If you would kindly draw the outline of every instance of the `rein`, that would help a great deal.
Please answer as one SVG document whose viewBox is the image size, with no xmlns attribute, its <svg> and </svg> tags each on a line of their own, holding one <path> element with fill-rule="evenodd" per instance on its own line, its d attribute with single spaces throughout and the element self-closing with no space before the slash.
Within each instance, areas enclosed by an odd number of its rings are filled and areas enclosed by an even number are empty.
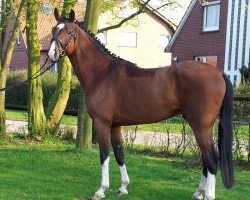
<svg viewBox="0 0 250 200">
<path fill-rule="evenodd" d="M 45 66 L 48 60 L 48 59 L 47 57 L 45 62 L 41 67 L 34 75 L 30 77 L 26 80 L 22 82 L 10 85 L 4 88 L 0 88 L 0 92 L 8 91 L 9 90 L 13 88 L 24 84 L 37 78 L 43 74 L 47 71 L 56 63 L 60 60 L 60 59 L 56 62 L 52 62 L 52 63 L 49 67 L 45 68 L 45 70 L 41 72 L 40 72 Z"/>
<path fill-rule="evenodd" d="M 0 88 L 0 92 L 6 91 L 18 86 L 19 86 L 33 80 L 37 78 L 43 74 L 50 69 L 53 65 L 63 58 L 66 53 L 66 52 L 68 45 L 71 41 L 73 38 L 75 42 L 75 38 L 76 38 L 75 28 L 71 25 L 74 31 L 75 32 L 71 32 L 67 33 L 70 35 L 70 41 L 68 43 L 64 44 L 57 36 L 52 38 L 51 41 L 51 42 L 55 41 L 61 49 L 60 51 L 59 58 L 57 61 L 57 62 L 52 62 L 52 63 L 49 67 L 45 68 L 45 70 L 41 72 L 40 72 L 44 67 L 46 64 L 48 60 L 48 58 L 46 58 L 46 60 L 42 67 L 32 76 L 30 77 L 26 80 L 20 83 L 13 84 L 8 86 L 4 88 Z M 66 20 L 64 20 L 60 22 L 69 22 Z"/>
</svg>

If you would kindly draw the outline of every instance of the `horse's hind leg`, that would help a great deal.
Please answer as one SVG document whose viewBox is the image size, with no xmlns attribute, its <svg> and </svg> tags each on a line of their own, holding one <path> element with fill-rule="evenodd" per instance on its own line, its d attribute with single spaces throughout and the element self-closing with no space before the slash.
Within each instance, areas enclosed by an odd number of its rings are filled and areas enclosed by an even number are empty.
<svg viewBox="0 0 250 200">
<path fill-rule="evenodd" d="M 205 200 L 211 200 L 215 199 L 215 186 L 216 180 L 215 176 L 217 171 L 218 160 L 216 152 L 214 148 L 214 147 L 211 130 L 204 130 L 202 131 L 195 131 L 195 134 L 197 142 L 202 152 L 203 172 L 203 173 L 199 186 L 197 190 L 193 195 L 194 200 L 195 199 L 200 199 L 204 198 L 202 197 L 203 191 L 205 194 Z"/>
<path fill-rule="evenodd" d="M 115 157 L 120 169 L 121 177 L 121 186 L 118 192 L 119 197 L 121 195 L 128 194 L 127 187 L 127 186 L 129 183 L 129 179 L 124 161 L 124 154 L 122 145 L 121 132 L 121 127 L 113 127 L 111 130 L 111 141 Z"/>
</svg>

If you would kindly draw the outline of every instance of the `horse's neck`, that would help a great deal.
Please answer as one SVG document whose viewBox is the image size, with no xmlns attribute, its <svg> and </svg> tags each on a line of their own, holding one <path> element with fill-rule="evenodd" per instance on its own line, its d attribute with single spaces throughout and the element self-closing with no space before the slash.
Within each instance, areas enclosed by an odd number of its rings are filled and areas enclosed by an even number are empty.
<svg viewBox="0 0 250 200">
<path fill-rule="evenodd" d="M 77 35 L 76 44 L 77 46 L 75 50 L 69 57 L 76 74 L 82 85 L 86 93 L 88 90 L 97 78 L 101 72 L 103 72 L 109 65 L 112 59 L 112 57 L 105 52 L 100 45 L 96 43 L 93 38 L 78 27 L 77 26 L 76 32 L 77 30 Z"/>
</svg>

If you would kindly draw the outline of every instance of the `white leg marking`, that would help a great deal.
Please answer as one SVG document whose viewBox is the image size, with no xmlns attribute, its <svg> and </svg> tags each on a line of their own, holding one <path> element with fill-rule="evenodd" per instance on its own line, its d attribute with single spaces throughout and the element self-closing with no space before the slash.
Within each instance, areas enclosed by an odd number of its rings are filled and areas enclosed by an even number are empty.
<svg viewBox="0 0 250 200">
<path fill-rule="evenodd" d="M 205 188 L 205 200 L 214 200 L 215 198 L 215 189 L 216 179 L 215 175 L 211 174 L 208 170 L 207 176 L 207 180 Z"/>
<path fill-rule="evenodd" d="M 54 40 L 51 44 L 50 48 L 48 52 L 48 55 L 51 60 L 56 61 L 55 54 L 55 46 L 56 44 Z"/>
<path fill-rule="evenodd" d="M 122 166 L 120 166 L 121 180 L 122 183 L 120 188 L 119 191 L 120 192 L 123 194 L 128 194 L 127 187 L 127 186 L 129 183 L 129 179 L 126 168 L 125 164 Z"/>
<path fill-rule="evenodd" d="M 202 175 L 199 186 L 197 190 L 193 195 L 194 198 L 199 200 L 203 199 L 203 195 L 202 194 L 204 193 L 206 185 L 207 178 L 203 175 Z"/>
<path fill-rule="evenodd" d="M 109 188 L 109 164 L 110 158 L 108 157 L 104 162 L 102 166 L 102 179 L 101 186 L 97 192 L 96 191 L 95 195 L 98 196 L 102 198 L 105 198 L 105 194 L 104 193 L 107 188 Z"/>
</svg>

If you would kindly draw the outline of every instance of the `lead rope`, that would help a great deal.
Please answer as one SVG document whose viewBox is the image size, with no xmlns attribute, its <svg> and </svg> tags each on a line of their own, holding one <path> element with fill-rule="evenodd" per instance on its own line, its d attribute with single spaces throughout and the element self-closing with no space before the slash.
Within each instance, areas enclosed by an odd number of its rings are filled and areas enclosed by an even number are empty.
<svg viewBox="0 0 250 200">
<path fill-rule="evenodd" d="M 48 60 L 48 59 L 47 57 L 45 62 L 38 71 L 29 78 L 26 80 L 20 83 L 13 84 L 8 86 L 4 88 L 0 88 L 0 92 L 7 91 L 13 88 L 24 84 L 37 78 L 43 74 L 47 71 L 56 63 L 60 60 L 60 59 L 56 62 L 52 62 L 52 63 L 49 67 L 45 68 L 45 70 L 41 72 L 41 71 L 45 66 Z"/>
</svg>

